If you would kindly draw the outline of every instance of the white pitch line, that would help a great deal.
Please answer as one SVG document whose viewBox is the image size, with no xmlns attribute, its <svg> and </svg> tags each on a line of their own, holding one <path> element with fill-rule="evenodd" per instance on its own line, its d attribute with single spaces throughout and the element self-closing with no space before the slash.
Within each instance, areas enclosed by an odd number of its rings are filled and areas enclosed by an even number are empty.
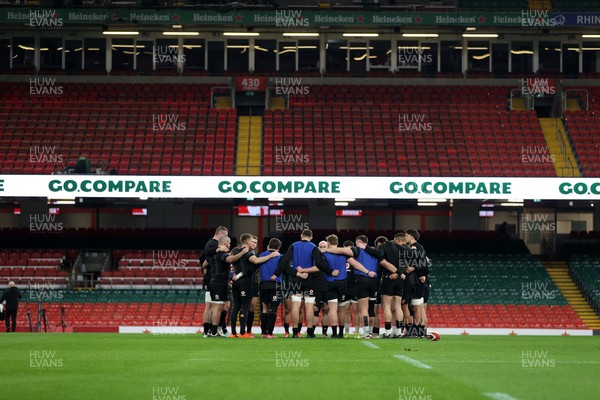
<svg viewBox="0 0 600 400">
<path fill-rule="evenodd" d="M 362 343 L 368 347 L 372 348 L 373 349 L 380 349 L 380 347 L 376 345 L 371 342 L 367 341 L 362 341 Z"/>
<path fill-rule="evenodd" d="M 484 395 L 495 400 L 518 400 L 518 399 L 509 395 L 505 393 L 496 392 L 494 393 L 484 393 Z"/>
<path fill-rule="evenodd" d="M 433 363 L 450 363 L 454 364 L 458 363 L 475 364 L 515 364 L 515 361 L 486 360 L 432 360 L 426 362 Z M 556 364 L 600 364 L 600 361 L 561 361 Z"/>
<path fill-rule="evenodd" d="M 405 356 L 403 355 L 395 355 L 393 356 L 408 363 L 419 368 L 426 369 L 431 369 L 433 368 L 429 365 L 425 364 L 421 362 Z"/>
</svg>

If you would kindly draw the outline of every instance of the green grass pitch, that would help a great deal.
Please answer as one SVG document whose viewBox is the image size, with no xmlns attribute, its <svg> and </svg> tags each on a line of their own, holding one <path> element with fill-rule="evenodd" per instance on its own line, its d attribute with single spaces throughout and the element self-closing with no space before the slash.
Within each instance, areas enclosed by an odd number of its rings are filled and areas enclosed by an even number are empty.
<svg viewBox="0 0 600 400">
<path fill-rule="evenodd" d="M 597 379 L 600 374 L 600 337 L 443 336 L 439 343 L 413 339 L 371 340 L 347 339 L 207 339 L 197 335 L 105 334 L 2 334 L 0 338 L 1 364 L 0 376 L 1 398 L 8 399 L 110 400 L 115 399 L 149 400 L 300 399 L 378 399 L 401 400 L 484 399 L 598 399 Z"/>
</svg>

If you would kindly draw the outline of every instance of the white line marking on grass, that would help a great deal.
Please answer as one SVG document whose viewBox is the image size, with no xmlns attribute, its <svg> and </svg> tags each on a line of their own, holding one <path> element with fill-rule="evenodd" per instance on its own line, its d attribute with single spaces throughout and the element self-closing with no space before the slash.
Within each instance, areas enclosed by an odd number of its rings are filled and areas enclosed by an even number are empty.
<svg viewBox="0 0 600 400">
<path fill-rule="evenodd" d="M 485 364 L 490 363 L 513 363 L 515 362 L 508 361 L 504 361 L 484 360 L 432 360 L 426 362 L 435 363 L 453 363 L 451 364 L 460 363 L 469 363 L 467 364 L 476 363 L 476 364 L 483 363 Z"/>
<path fill-rule="evenodd" d="M 370 342 L 366 341 L 362 341 L 362 343 L 368 347 L 372 348 L 373 349 L 380 349 L 380 347 Z"/>
<path fill-rule="evenodd" d="M 393 356 L 408 363 L 419 368 L 426 369 L 431 369 L 433 368 L 429 365 L 425 364 L 421 362 L 405 356 L 403 355 L 395 355 Z"/>
<path fill-rule="evenodd" d="M 495 400 L 518 400 L 518 399 L 509 395 L 505 393 L 495 392 L 497 393 L 484 393 L 484 395 Z"/>
<path fill-rule="evenodd" d="M 426 362 L 433 363 L 450 363 L 454 364 L 458 363 L 475 364 L 514 364 L 514 361 L 489 360 L 432 360 Z M 600 364 L 600 361 L 562 361 L 558 364 Z"/>
</svg>

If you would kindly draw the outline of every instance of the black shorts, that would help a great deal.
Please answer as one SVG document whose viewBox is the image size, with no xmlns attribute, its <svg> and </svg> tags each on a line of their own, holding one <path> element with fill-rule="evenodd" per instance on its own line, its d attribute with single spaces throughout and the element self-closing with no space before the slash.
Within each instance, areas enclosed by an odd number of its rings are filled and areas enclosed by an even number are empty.
<svg viewBox="0 0 600 400">
<path fill-rule="evenodd" d="M 411 287 L 411 298 L 414 299 L 424 298 L 425 288 L 425 284 L 419 282 L 419 283 Z"/>
<path fill-rule="evenodd" d="M 391 296 L 402 296 L 403 294 L 404 282 L 398 278 L 394 280 L 389 279 L 385 277 L 382 282 L 382 286 L 381 293 L 382 295 Z"/>
<path fill-rule="evenodd" d="M 252 291 L 253 287 L 252 283 L 250 279 L 240 279 L 242 280 L 235 281 L 232 286 L 232 298 L 235 300 L 240 299 L 249 299 L 253 296 Z"/>
<path fill-rule="evenodd" d="M 272 302 L 280 303 L 281 299 L 276 289 L 262 289 L 260 293 L 260 299 L 261 303 L 268 304 Z"/>
<path fill-rule="evenodd" d="M 328 287 L 325 298 L 328 302 L 330 301 L 337 300 L 339 305 L 340 304 L 348 300 L 347 295 L 347 284 L 346 280 L 335 280 L 328 283 Z"/>
<path fill-rule="evenodd" d="M 347 286 L 346 292 L 347 294 L 346 299 L 355 302 L 357 301 L 356 291 L 356 283 L 354 282 L 350 283 Z"/>
<path fill-rule="evenodd" d="M 414 285 L 409 283 L 405 281 L 402 282 L 404 282 L 403 287 L 403 291 L 402 304 L 410 304 L 410 302 L 412 298 L 412 293 L 413 287 Z"/>
<path fill-rule="evenodd" d="M 303 295 L 315 298 L 314 305 L 319 311 L 321 310 L 325 302 L 326 294 L 326 292 L 322 291 L 314 291 L 314 296 L 312 295 L 308 292 Z"/>
<path fill-rule="evenodd" d="M 253 278 L 253 292 L 252 296 L 255 297 L 259 297 L 260 293 L 259 285 L 258 278 L 257 280 L 254 276 Z"/>
<path fill-rule="evenodd" d="M 356 284 L 356 295 L 357 299 L 369 298 L 370 299 L 376 299 L 378 294 L 378 290 L 379 282 L 377 279 L 365 277 L 357 277 Z"/>
<path fill-rule="evenodd" d="M 225 303 L 228 299 L 228 284 L 225 282 L 217 282 L 211 281 L 210 286 L 210 291 L 213 304 L 214 303 Z"/>
<path fill-rule="evenodd" d="M 427 303 L 428 303 L 429 296 L 430 292 L 430 287 L 429 283 L 426 283 L 424 286 L 424 294 L 423 296 L 425 305 Z"/>
<path fill-rule="evenodd" d="M 284 277 L 281 282 L 276 282 L 276 289 L 281 299 L 286 299 L 291 298 L 291 295 L 295 293 L 294 290 L 297 287 L 301 287 L 301 283 L 290 280 Z"/>
<path fill-rule="evenodd" d="M 315 286 L 313 281 L 309 280 L 306 280 L 302 282 L 301 288 L 301 292 L 304 296 L 309 296 L 311 297 L 316 296 L 317 290 Z M 297 291 L 293 293 L 301 293 L 299 292 Z"/>
</svg>

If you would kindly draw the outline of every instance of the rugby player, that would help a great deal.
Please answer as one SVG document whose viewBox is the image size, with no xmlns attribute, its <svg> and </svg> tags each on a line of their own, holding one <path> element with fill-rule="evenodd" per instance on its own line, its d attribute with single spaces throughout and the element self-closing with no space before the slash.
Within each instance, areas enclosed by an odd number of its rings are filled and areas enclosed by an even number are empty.
<svg viewBox="0 0 600 400">
<path fill-rule="evenodd" d="M 216 228 L 214 236 L 206 244 L 204 249 L 203 256 L 205 259 L 202 265 L 203 269 L 203 284 L 205 291 L 205 307 L 203 315 L 204 337 L 207 337 L 209 332 L 209 327 L 212 320 L 212 305 L 213 307 L 210 291 L 211 269 L 208 259 L 216 254 L 216 251 L 219 245 L 218 242 L 221 237 L 228 235 L 228 229 L 222 225 Z"/>
<path fill-rule="evenodd" d="M 279 252 L 275 251 L 266 256 L 261 257 L 257 257 L 254 250 L 257 244 L 256 237 L 247 233 L 240 235 L 240 246 L 231 252 L 234 256 L 242 252 L 243 254 L 237 261 L 233 262 L 234 272 L 232 289 L 233 307 L 233 312 L 231 312 L 231 323 L 232 333 L 230 337 L 251 338 L 255 336 L 250 332 L 246 332 L 248 314 L 253 288 L 252 276 L 256 271 L 258 265 L 267 261 L 272 258 L 280 256 Z M 240 331 L 239 337 L 236 332 L 236 321 L 239 313 Z"/>
<path fill-rule="evenodd" d="M 211 323 L 209 324 L 207 337 L 212 337 L 225 336 L 223 332 L 219 332 L 221 316 L 221 312 L 228 298 L 228 285 L 230 269 L 230 264 L 240 259 L 246 252 L 240 252 L 236 255 L 230 255 L 230 245 L 231 241 L 228 236 L 221 236 L 218 241 L 218 245 L 216 253 L 209 258 L 211 273 L 210 289 L 212 302 L 212 316 Z"/>
<path fill-rule="evenodd" d="M 316 293 L 326 287 L 325 273 L 330 275 L 337 276 L 338 272 L 329 268 L 323 257 L 315 244 L 311 242 L 313 235 L 311 229 L 304 229 L 301 234 L 301 240 L 294 243 L 289 247 L 285 255 L 281 258 L 275 275 L 278 276 L 285 270 L 294 269 L 298 272 L 303 273 L 305 272 L 309 274 L 308 279 L 301 281 L 296 280 L 292 282 L 294 292 L 292 295 L 292 313 L 293 337 L 298 338 L 299 311 L 303 297 L 305 302 L 305 311 L 307 326 L 307 338 L 315 338 L 314 331 L 314 307 L 316 299 Z M 288 272 L 287 275 L 293 275 Z"/>
<path fill-rule="evenodd" d="M 273 332 L 277 316 L 277 312 L 281 299 L 280 295 L 277 291 L 277 286 L 281 284 L 282 280 L 282 276 L 276 277 L 274 274 L 281 256 L 272 258 L 264 263 L 260 269 L 260 287 L 261 309 L 261 325 L 263 338 L 275 338 Z M 267 250 L 259 254 L 259 257 L 267 256 L 271 253 L 279 250 L 281 246 L 281 241 L 276 238 L 272 238 L 269 242 Z"/>
<path fill-rule="evenodd" d="M 375 301 L 377 296 L 378 278 L 378 259 L 381 255 L 376 249 L 367 246 L 368 240 L 366 236 L 361 235 L 357 238 L 356 247 L 347 247 L 342 248 L 330 246 L 326 251 L 329 253 L 345 255 L 349 264 L 355 270 L 356 282 L 356 291 L 359 314 L 363 324 L 363 338 L 372 338 L 370 330 L 371 323 L 369 318 L 375 318 Z"/>
<path fill-rule="evenodd" d="M 406 277 L 402 272 L 404 266 L 402 245 L 405 243 L 405 233 L 401 231 L 394 236 L 394 241 L 389 241 L 384 237 L 377 237 L 376 243 L 383 254 L 381 265 L 387 268 L 382 275 L 382 299 L 384 315 L 384 324 L 385 332 L 382 338 L 390 338 L 397 337 L 401 334 L 403 321 L 403 314 L 401 304 L 403 292 L 403 281 Z M 391 273 L 391 267 L 394 267 L 396 273 Z"/>
<path fill-rule="evenodd" d="M 343 338 L 344 318 L 343 309 L 338 307 L 338 305 L 345 304 L 346 300 L 347 276 L 347 272 L 346 268 L 347 260 L 346 256 L 329 253 L 324 253 L 325 258 L 330 268 L 338 271 L 338 275 L 334 277 L 332 276 L 327 276 L 328 287 L 325 298 L 328 305 L 328 318 L 332 328 L 332 338 Z M 339 241 L 337 235 L 331 234 L 326 237 L 327 248 L 337 248 Z M 339 335 L 338 333 L 339 326 Z"/>
<path fill-rule="evenodd" d="M 329 307 L 327 302 L 321 300 L 321 304 L 316 304 L 316 308 L 321 309 L 323 313 L 322 318 L 321 324 L 322 328 L 322 338 L 328 338 L 327 334 L 329 323 Z M 324 240 L 319 242 L 318 247 L 321 252 L 328 247 L 328 242 Z M 318 323 L 319 315 L 318 310 L 315 314 L 314 326 L 316 327 Z M 324 300 L 324 295 L 323 298 Z"/>
<path fill-rule="evenodd" d="M 426 319 L 424 304 L 424 298 L 427 285 L 427 278 L 429 274 L 429 270 L 428 266 L 429 262 L 425 250 L 422 245 L 417 242 L 421 236 L 416 229 L 409 229 L 406 233 L 406 243 L 414 250 L 410 265 L 411 270 L 414 274 L 413 285 L 411 289 L 411 304 L 413 308 L 414 318 L 413 326 L 417 329 L 413 334 L 413 336 L 424 338 L 426 335 L 425 323 Z"/>
<path fill-rule="evenodd" d="M 350 333 L 350 322 L 353 321 L 354 325 L 354 333 L 358 335 L 359 329 L 359 317 L 356 293 L 356 278 L 354 269 L 348 262 L 346 266 L 347 270 L 347 302 L 341 307 L 343 308 L 345 317 L 344 332 L 349 335 Z M 348 240 L 343 243 L 343 247 L 348 248 L 354 247 L 354 242 Z"/>
</svg>

